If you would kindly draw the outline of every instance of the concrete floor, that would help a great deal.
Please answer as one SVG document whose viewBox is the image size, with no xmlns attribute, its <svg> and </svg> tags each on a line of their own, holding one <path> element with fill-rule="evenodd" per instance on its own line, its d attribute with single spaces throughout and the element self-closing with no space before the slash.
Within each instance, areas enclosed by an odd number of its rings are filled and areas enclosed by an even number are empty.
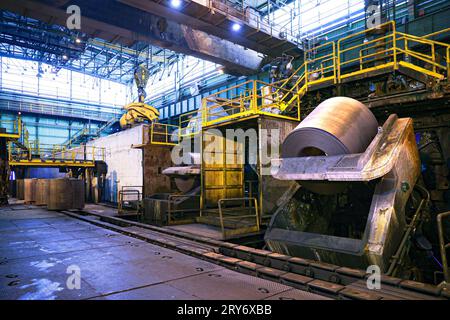
<svg viewBox="0 0 450 320">
<path fill-rule="evenodd" d="M 0 208 L 0 299 L 186 299 L 190 300 L 203 299 L 249 299 L 253 300 L 272 299 L 324 299 L 323 297 L 269 281 L 235 272 L 211 263 L 170 250 L 77 220 L 60 213 L 48 211 L 42 208 L 22 205 Z M 67 272 L 69 266 L 78 267 L 81 272 L 81 289 L 69 289 L 66 284 L 69 276 Z"/>
</svg>

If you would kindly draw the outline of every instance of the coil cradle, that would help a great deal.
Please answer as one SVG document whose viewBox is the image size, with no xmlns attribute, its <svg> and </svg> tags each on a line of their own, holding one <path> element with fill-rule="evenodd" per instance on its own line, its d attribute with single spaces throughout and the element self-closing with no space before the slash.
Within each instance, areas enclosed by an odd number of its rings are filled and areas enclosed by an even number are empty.
<svg viewBox="0 0 450 320">
<path fill-rule="evenodd" d="M 293 197 L 279 210 L 273 216 L 265 236 L 268 247 L 275 252 L 339 265 L 364 269 L 376 263 L 384 273 L 389 267 L 391 258 L 396 252 L 405 233 L 406 221 L 405 207 L 420 173 L 420 162 L 411 119 L 391 115 L 380 130 L 375 118 L 368 108 L 356 100 L 343 97 L 336 97 L 324 101 L 289 134 L 283 143 L 281 152 L 282 158 L 272 160 L 272 175 L 279 180 L 295 180 L 301 186 Z"/>
</svg>

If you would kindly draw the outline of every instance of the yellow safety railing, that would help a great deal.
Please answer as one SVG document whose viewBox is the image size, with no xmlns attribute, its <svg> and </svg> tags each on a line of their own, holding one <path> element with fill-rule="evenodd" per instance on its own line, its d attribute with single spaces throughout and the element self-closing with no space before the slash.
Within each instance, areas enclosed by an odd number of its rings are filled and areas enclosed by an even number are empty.
<svg viewBox="0 0 450 320">
<path fill-rule="evenodd" d="M 20 117 L 16 118 L 18 119 L 12 120 L 5 120 L 1 119 L 0 122 L 0 128 L 4 128 L 6 132 L 0 132 L 0 136 L 1 138 L 14 139 L 19 139 L 22 135 L 22 122 Z"/>
<path fill-rule="evenodd" d="M 305 62 L 287 78 L 270 84 L 257 80 L 249 80 L 245 82 L 210 95 L 202 100 L 202 125 L 206 126 L 247 116 L 262 114 L 294 120 L 300 120 L 300 99 L 308 90 L 317 85 L 332 85 L 367 75 L 398 70 L 401 67 L 411 69 L 439 80 L 450 79 L 450 44 L 428 39 L 437 35 L 450 31 L 450 28 L 421 37 L 398 32 L 394 20 L 373 28 L 364 30 L 339 39 L 337 43 L 329 42 L 305 51 Z M 239 94 L 233 94 L 237 90 Z"/>
<path fill-rule="evenodd" d="M 27 145 L 27 150 L 25 151 L 19 147 L 15 146 L 11 143 L 9 144 L 8 153 L 10 165 L 14 166 L 16 165 L 31 166 L 44 165 L 59 166 L 76 165 L 90 167 L 94 166 L 96 161 L 105 161 L 105 148 L 84 145 L 74 148 L 69 148 L 65 145 L 51 144 L 42 144 L 37 141 L 30 141 Z"/>
<path fill-rule="evenodd" d="M 403 53 L 407 59 L 400 61 L 400 65 L 406 65 L 411 68 L 442 80 L 445 76 L 450 78 L 450 45 L 443 43 L 418 37 L 398 32 L 397 33 L 397 45 L 401 44 L 397 49 L 399 53 Z M 422 48 L 422 52 L 411 49 L 411 44 L 415 44 L 413 43 L 420 44 Z M 438 53 L 439 48 L 444 51 L 444 56 L 439 55 Z"/>
<path fill-rule="evenodd" d="M 223 239 L 228 239 L 239 235 L 259 232 L 260 228 L 260 218 L 258 212 L 258 200 L 254 197 L 244 197 L 242 198 L 232 198 L 220 199 L 218 200 L 219 216 L 219 220 Z M 231 208 L 227 208 L 227 204 L 231 204 Z"/>
<path fill-rule="evenodd" d="M 441 35 L 445 33 L 450 33 L 450 28 L 446 28 L 446 29 L 439 30 L 439 31 L 428 34 L 424 36 L 421 37 L 426 39 L 434 37 L 438 35 Z"/>
<path fill-rule="evenodd" d="M 305 74 L 306 80 L 309 85 L 316 84 L 328 81 L 333 81 L 333 84 L 337 82 L 336 54 L 336 46 L 334 41 L 328 42 L 305 51 L 305 57 L 304 70 L 303 74 Z M 321 51 L 326 53 L 320 54 Z"/>
<path fill-rule="evenodd" d="M 167 145 L 171 146 L 176 145 L 180 142 L 180 130 L 179 126 L 175 125 L 154 122 L 151 124 L 150 139 L 151 144 L 160 145 Z"/>
<path fill-rule="evenodd" d="M 438 79 L 443 80 L 445 77 L 450 78 L 450 46 L 449 44 L 427 39 L 448 30 L 444 30 L 422 37 L 411 35 L 396 31 L 396 27 L 395 22 L 391 21 L 377 27 L 359 32 L 340 39 L 337 44 L 337 57 L 338 81 L 339 83 L 348 78 L 360 75 L 364 75 L 372 71 L 382 70 L 385 71 L 390 70 L 394 71 L 402 67 L 408 68 Z M 371 37 L 370 41 L 367 36 Z"/>
<path fill-rule="evenodd" d="M 207 126 L 212 124 L 237 118 L 255 115 L 269 115 L 275 117 L 298 121 L 300 118 L 300 100 L 296 90 L 285 88 L 281 85 L 271 84 L 258 80 L 249 80 L 235 86 L 225 89 L 203 99 L 202 102 L 203 106 L 202 121 L 203 126 Z M 235 90 L 240 91 L 240 94 L 232 98 L 225 97 Z M 283 110 L 287 109 L 290 104 L 290 114 L 282 114 Z"/>
<path fill-rule="evenodd" d="M 202 119 L 201 110 L 195 110 L 190 112 L 182 114 L 179 117 L 179 123 L 180 137 L 191 137 L 196 135 L 200 133 L 202 124 Z"/>
<path fill-rule="evenodd" d="M 388 67 L 395 68 L 396 58 L 395 23 L 391 21 L 374 28 L 361 31 L 339 39 L 337 43 L 337 65 L 338 83 L 343 80 L 369 71 L 373 71 Z M 373 39 L 369 40 L 366 38 L 369 34 Z"/>
</svg>

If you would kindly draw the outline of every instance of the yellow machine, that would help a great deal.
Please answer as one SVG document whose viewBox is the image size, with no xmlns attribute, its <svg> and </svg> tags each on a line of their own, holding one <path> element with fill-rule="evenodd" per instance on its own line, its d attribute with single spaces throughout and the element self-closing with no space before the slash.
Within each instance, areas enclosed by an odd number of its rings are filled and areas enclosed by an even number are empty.
<svg viewBox="0 0 450 320">
<path fill-rule="evenodd" d="M 134 77 L 138 90 L 139 101 L 131 103 L 125 106 L 126 113 L 122 116 L 120 120 L 120 124 L 121 128 L 126 128 L 132 126 L 137 123 L 140 123 L 146 121 L 152 122 L 157 121 L 159 117 L 159 113 L 157 109 L 149 105 L 144 103 L 145 98 L 146 96 L 145 87 L 148 81 L 149 76 L 147 68 L 143 65 L 139 65 L 136 69 L 134 73 Z"/>
<path fill-rule="evenodd" d="M 134 102 L 125 106 L 126 113 L 122 116 L 120 120 L 120 124 L 121 128 L 125 128 L 131 126 L 136 123 L 143 122 L 147 119 L 149 122 L 158 121 L 159 113 L 157 109 L 153 107 L 142 102 Z"/>
</svg>

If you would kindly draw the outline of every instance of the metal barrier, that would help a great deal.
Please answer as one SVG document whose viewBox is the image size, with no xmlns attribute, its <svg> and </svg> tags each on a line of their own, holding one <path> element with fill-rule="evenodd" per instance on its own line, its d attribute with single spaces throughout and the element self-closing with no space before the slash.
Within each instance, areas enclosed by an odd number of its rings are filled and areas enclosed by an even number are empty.
<svg viewBox="0 0 450 320">
<path fill-rule="evenodd" d="M 202 115 L 201 110 L 195 110 L 190 112 L 182 114 L 179 117 L 179 123 L 180 137 L 191 137 L 196 135 L 200 133 L 201 132 L 202 120 Z"/>
<path fill-rule="evenodd" d="M 0 131 L 0 136 L 1 138 L 14 139 L 19 139 L 22 135 L 22 122 L 20 117 L 16 118 L 18 119 L 12 120 L 4 120 L 0 119 L 0 127 L 5 129 L 6 131 L 2 133 Z"/>
<path fill-rule="evenodd" d="M 422 37 L 411 35 L 396 31 L 396 26 L 394 21 L 390 21 L 375 28 L 365 30 L 340 39 L 337 44 L 337 54 L 338 82 L 350 77 L 368 73 L 366 72 L 381 70 L 398 70 L 400 65 L 441 80 L 450 77 L 450 45 L 448 44 L 428 39 L 428 38 L 447 31 L 445 30 Z M 421 51 L 412 49 L 411 44 L 420 44 Z M 439 58 L 438 49 L 445 51 L 445 58 Z M 371 35 L 373 39 L 369 40 L 364 36 Z"/>
<path fill-rule="evenodd" d="M 450 243 L 445 243 L 445 235 L 443 221 L 446 218 L 450 217 L 450 211 L 442 213 L 441 213 L 437 216 L 437 220 L 439 237 L 440 253 L 441 253 L 442 265 L 444 274 L 444 278 L 446 283 L 450 283 L 450 270 L 448 265 L 447 256 L 447 251 L 450 247 Z"/>
<path fill-rule="evenodd" d="M 311 49 L 305 51 L 305 55 L 304 72 L 306 80 L 306 85 L 316 84 L 332 80 L 333 84 L 337 83 L 336 53 L 336 46 L 334 42 L 328 42 L 321 45 L 315 47 Z M 322 50 L 323 54 L 319 54 Z"/>
<path fill-rule="evenodd" d="M 222 233 L 223 239 L 228 239 L 238 235 L 259 232 L 260 228 L 260 221 L 258 211 L 258 202 L 256 198 L 252 197 L 245 197 L 241 198 L 235 198 L 219 199 L 218 203 L 220 224 Z M 226 208 L 224 205 L 228 202 L 241 202 L 241 207 Z M 254 211 L 254 214 L 241 214 L 241 212 L 251 212 Z M 255 218 L 255 223 L 250 222 Z M 253 206 L 251 206 L 250 202 L 253 202 Z M 245 203 L 248 202 L 248 207 Z"/>
<path fill-rule="evenodd" d="M 180 130 L 179 126 L 168 124 L 153 122 L 151 125 L 150 138 L 151 144 L 160 145 L 167 145 L 172 146 L 178 144 L 180 140 Z"/>
<path fill-rule="evenodd" d="M 300 121 L 300 99 L 314 85 L 325 84 L 333 85 L 372 74 L 395 71 L 402 67 L 424 74 L 439 80 L 450 79 L 450 44 L 428 39 L 449 31 L 450 28 L 421 37 L 398 32 L 394 20 L 373 28 L 364 30 L 339 39 L 337 43 L 329 42 L 305 51 L 305 62 L 286 79 L 269 84 L 258 80 L 251 80 L 213 94 L 203 99 L 203 114 L 202 125 L 207 126 L 217 123 L 254 115 L 263 114 Z M 412 45 L 420 45 L 420 50 L 414 49 Z"/>
<path fill-rule="evenodd" d="M 118 193 L 118 214 L 121 215 L 129 214 L 136 215 L 142 215 L 142 192 L 143 186 L 122 186 L 121 190 Z M 134 199 L 125 199 L 130 196 Z"/>
<path fill-rule="evenodd" d="M 203 99 L 203 114 L 202 125 L 205 127 L 216 123 L 235 119 L 255 115 L 265 115 L 292 120 L 300 121 L 300 99 L 297 93 L 294 89 L 288 89 L 258 80 L 249 80 L 238 85 L 225 89 Z M 229 93 L 236 90 L 241 92 L 232 98 L 226 98 Z M 292 115 L 282 114 L 282 111 L 287 109 L 289 105 L 293 107 L 290 108 Z"/>
<path fill-rule="evenodd" d="M 180 194 L 170 194 L 168 197 L 167 207 L 168 205 L 167 214 L 167 225 L 175 225 L 180 224 L 191 223 L 195 222 L 195 218 L 188 218 L 180 219 L 179 216 L 183 216 L 187 213 L 199 213 L 200 209 L 200 195 L 196 194 L 192 195 Z M 198 198 L 198 207 L 191 209 L 175 209 L 176 205 L 176 200 L 178 199 L 182 200 L 186 200 L 190 198 Z"/>
<path fill-rule="evenodd" d="M 70 149 L 63 145 L 41 144 L 37 141 L 32 141 L 27 144 L 27 149 L 24 151 L 20 146 L 14 146 L 12 142 L 9 145 L 8 152 L 9 162 L 11 166 L 66 166 L 95 167 L 95 161 L 105 161 L 105 149 L 93 146 L 82 146 Z"/>
</svg>

